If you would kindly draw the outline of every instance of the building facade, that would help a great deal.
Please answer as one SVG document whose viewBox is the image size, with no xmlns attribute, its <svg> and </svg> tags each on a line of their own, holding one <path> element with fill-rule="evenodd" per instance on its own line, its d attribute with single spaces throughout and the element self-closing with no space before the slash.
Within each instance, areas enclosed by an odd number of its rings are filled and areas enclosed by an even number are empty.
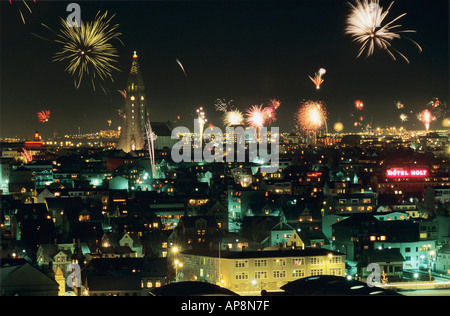
<svg viewBox="0 0 450 316">
<path fill-rule="evenodd" d="M 211 250 L 182 252 L 179 259 L 183 264 L 182 273 L 184 281 L 193 280 L 203 281 L 220 285 L 235 292 L 270 290 L 277 290 L 286 283 L 305 277 L 321 275 L 328 275 L 345 276 L 345 255 L 340 253 L 323 249 L 308 248 L 303 250 L 299 250 L 251 251 L 236 252 Z"/>
</svg>

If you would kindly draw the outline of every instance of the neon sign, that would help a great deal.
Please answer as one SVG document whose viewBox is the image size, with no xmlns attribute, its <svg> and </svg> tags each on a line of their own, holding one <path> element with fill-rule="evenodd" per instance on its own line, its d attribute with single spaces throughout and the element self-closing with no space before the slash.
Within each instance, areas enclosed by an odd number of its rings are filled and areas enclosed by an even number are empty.
<svg viewBox="0 0 450 316">
<path fill-rule="evenodd" d="M 425 177 L 428 175 L 428 171 L 425 169 L 409 169 L 411 170 L 403 169 L 388 169 L 386 175 L 388 177 Z"/>
</svg>

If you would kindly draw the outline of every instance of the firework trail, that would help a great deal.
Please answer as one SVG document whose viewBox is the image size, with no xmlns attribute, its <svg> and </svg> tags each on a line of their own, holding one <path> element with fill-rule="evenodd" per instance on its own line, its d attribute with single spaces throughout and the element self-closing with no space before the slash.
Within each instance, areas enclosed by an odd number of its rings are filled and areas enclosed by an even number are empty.
<svg viewBox="0 0 450 316">
<path fill-rule="evenodd" d="M 32 153 L 28 151 L 24 148 L 22 148 L 21 156 L 23 157 L 26 163 L 28 163 L 32 161 L 33 159 Z"/>
<path fill-rule="evenodd" d="M 24 0 L 20 1 L 15 1 L 13 2 L 20 3 L 18 2 L 22 3 L 30 14 L 32 13 L 32 11 L 30 7 L 26 1 L 27 0 Z M 21 19 L 24 25 L 25 24 L 26 24 L 24 16 L 22 12 L 22 8 L 19 7 L 18 9 Z M 9 2 L 12 6 L 12 0 L 9 0 Z M 36 0 L 33 0 L 34 3 L 36 3 Z"/>
<path fill-rule="evenodd" d="M 345 33 L 354 39 L 352 40 L 360 45 L 359 51 L 357 58 L 365 52 L 367 57 L 371 56 L 374 52 L 376 47 L 386 52 L 396 61 L 395 53 L 404 59 L 408 64 L 409 61 L 404 54 L 392 46 L 392 40 L 404 38 L 412 42 L 421 53 L 422 49 L 418 43 L 411 39 L 400 34 L 406 33 L 414 33 L 417 31 L 411 30 L 399 30 L 400 24 L 393 24 L 407 14 L 404 13 L 387 23 L 384 22 L 394 2 L 391 3 L 385 11 L 379 4 L 379 0 L 357 0 L 355 5 L 349 4 L 351 9 L 346 21 Z"/>
<path fill-rule="evenodd" d="M 309 132 L 315 132 L 317 131 L 326 124 L 327 115 L 325 107 L 323 103 L 319 101 L 307 101 L 301 104 L 297 112 L 296 118 L 297 122 L 304 131 Z"/>
<path fill-rule="evenodd" d="M 178 58 L 176 58 L 176 61 L 182 70 L 185 76 L 186 78 L 187 76 L 186 72 L 184 68 L 184 67 Z"/>
<path fill-rule="evenodd" d="M 44 123 L 49 121 L 50 115 L 50 111 L 48 110 L 43 110 L 45 111 L 41 111 L 37 113 L 37 115 L 39 122 Z"/>
<path fill-rule="evenodd" d="M 201 107 L 196 110 L 199 127 L 199 139 L 202 144 L 203 141 L 203 137 L 204 127 L 207 121 L 207 120 L 203 107 Z"/>
<path fill-rule="evenodd" d="M 61 45 L 60 49 L 54 56 L 53 61 L 58 62 L 66 62 L 67 66 L 65 70 L 74 78 L 74 85 L 78 89 L 85 76 L 89 76 L 94 90 L 98 84 L 106 94 L 106 92 L 101 83 L 109 78 L 113 82 L 112 75 L 113 71 L 121 71 L 114 64 L 118 55 L 117 50 L 110 42 L 116 40 L 123 44 L 119 37 L 121 33 L 117 32 L 118 24 L 112 25 L 110 24 L 115 15 L 107 17 L 108 12 L 101 14 L 99 11 L 92 22 L 87 22 L 82 21 L 80 26 L 69 25 L 62 17 L 60 29 L 56 32 L 46 25 L 42 24 L 45 27 L 56 34 L 57 38 L 52 41 Z M 40 38 L 44 38 L 35 34 Z"/>
<path fill-rule="evenodd" d="M 126 98 L 126 90 L 116 90 L 125 98 Z"/>
<path fill-rule="evenodd" d="M 149 118 L 145 124 L 145 129 L 146 137 L 148 148 L 150 160 L 152 171 L 152 179 L 154 176 L 153 171 L 155 163 L 155 155 L 154 142 L 157 138 L 156 134 L 153 131 L 151 125 L 150 119 Z"/>
</svg>

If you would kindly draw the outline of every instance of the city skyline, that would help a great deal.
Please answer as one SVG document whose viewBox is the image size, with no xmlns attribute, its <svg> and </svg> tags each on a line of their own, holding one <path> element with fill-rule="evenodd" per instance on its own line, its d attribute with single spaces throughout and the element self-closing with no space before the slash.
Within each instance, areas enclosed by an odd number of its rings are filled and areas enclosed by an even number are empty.
<svg viewBox="0 0 450 316">
<path fill-rule="evenodd" d="M 279 126 L 283 133 L 294 130 L 295 112 L 303 100 L 319 99 L 327 105 L 329 127 L 338 120 L 344 124 L 344 132 L 355 132 L 361 130 L 352 126 L 355 100 L 364 101 L 363 114 L 372 127 L 392 125 L 415 129 L 425 129 L 415 117 L 433 98 L 448 102 L 448 4 L 444 1 L 435 1 L 435 6 L 428 6 L 425 1 L 395 1 L 388 16 L 389 20 L 403 13 L 408 13 L 399 20 L 406 29 L 418 30 L 411 37 L 422 46 L 422 53 L 404 38 L 394 43 L 410 60 L 409 64 L 400 59 L 393 60 L 381 50 L 376 50 L 373 56 L 356 58 L 359 48 L 344 32 L 345 19 L 350 10 L 347 1 L 292 1 L 273 2 L 245 1 L 229 2 L 207 1 L 161 2 L 147 1 L 79 2 L 82 19 L 92 20 L 98 11 L 113 14 L 124 45 L 113 41 L 119 55 L 117 66 L 122 72 L 114 72 L 114 83 L 106 84 L 107 92 L 94 91 L 86 81 L 76 90 L 73 80 L 64 70 L 65 64 L 51 61 L 58 47 L 33 35 L 48 36 L 48 31 L 40 23 L 56 28 L 60 18 L 69 15 L 66 9 L 69 2 L 38 2 L 30 4 L 33 12 L 25 15 L 26 23 L 22 23 L 17 8 L 2 1 L 1 72 L 1 116 L 0 137 L 17 137 L 29 138 L 37 129 L 45 139 L 51 137 L 56 130 L 58 135 L 94 132 L 103 129 L 117 129 L 121 120 L 116 110 L 124 105 L 122 96 L 117 91 L 125 88 L 133 51 L 137 51 L 147 92 L 150 121 L 172 121 L 191 128 L 197 107 L 204 107 L 209 123 L 222 127 L 221 113 L 214 109 L 216 99 L 233 100 L 232 104 L 243 113 L 252 105 L 267 105 L 270 99 L 279 99 L 281 103 L 274 126 Z M 308 77 L 322 67 L 327 70 L 321 89 L 317 90 Z M 401 112 L 394 105 L 401 100 L 409 114 L 409 121 L 402 123 L 398 117 Z M 51 110 L 49 122 L 40 123 L 35 114 L 42 110 Z M 439 122 L 432 122 L 431 129 L 441 128 Z M 382 1 L 381 5 L 387 6 L 391 1 Z"/>
</svg>

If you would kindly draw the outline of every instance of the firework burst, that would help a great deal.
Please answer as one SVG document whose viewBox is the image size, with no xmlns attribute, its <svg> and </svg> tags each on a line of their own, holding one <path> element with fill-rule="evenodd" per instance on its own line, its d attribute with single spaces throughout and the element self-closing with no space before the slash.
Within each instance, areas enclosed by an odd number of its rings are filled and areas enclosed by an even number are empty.
<svg viewBox="0 0 450 316">
<path fill-rule="evenodd" d="M 315 75 L 314 77 L 308 76 L 315 85 L 316 87 L 316 89 L 320 89 L 321 84 L 325 81 L 324 80 L 322 77 L 326 72 L 327 71 L 323 68 L 321 68 Z"/>
<path fill-rule="evenodd" d="M 244 120 L 244 117 L 242 113 L 238 110 L 232 110 L 225 113 L 223 121 L 226 126 L 240 125 L 243 124 Z"/>
<path fill-rule="evenodd" d="M 437 119 L 443 119 L 447 117 L 448 117 L 449 112 L 448 110 L 448 106 L 446 102 L 438 101 L 440 100 L 436 98 L 436 99 L 429 103 L 429 106 L 431 102 L 431 110 L 431 111 L 434 116 L 436 116 Z"/>
<path fill-rule="evenodd" d="M 48 110 L 44 110 L 39 112 L 38 111 L 37 115 L 39 122 L 44 123 L 49 121 L 50 115 L 50 111 Z"/>
<path fill-rule="evenodd" d="M 274 99 L 270 99 L 270 102 L 268 107 L 264 108 L 264 112 L 265 118 L 268 124 L 270 124 L 276 121 L 276 111 L 281 104 L 282 103 L 278 100 Z"/>
<path fill-rule="evenodd" d="M 355 106 L 357 110 L 362 110 L 364 106 L 363 102 L 359 100 L 356 100 L 355 102 Z"/>
<path fill-rule="evenodd" d="M 215 107 L 216 111 L 218 111 L 226 113 L 228 111 L 228 107 L 232 105 L 230 104 L 234 101 L 232 100 L 227 102 L 225 99 L 216 99 L 215 103 Z"/>
<path fill-rule="evenodd" d="M 392 2 L 385 11 L 379 4 L 379 0 L 357 0 L 356 5 L 349 4 L 351 7 L 351 11 L 347 18 L 345 32 L 348 35 L 353 38 L 353 41 L 361 45 L 357 57 L 358 58 L 365 52 L 368 57 L 373 54 L 376 47 L 386 52 L 396 61 L 395 53 L 402 57 L 408 64 L 409 61 L 404 54 L 392 46 L 392 40 L 404 38 L 412 42 L 421 53 L 422 49 L 418 43 L 411 39 L 400 34 L 413 33 L 417 31 L 411 30 L 399 30 L 400 24 L 393 24 L 407 14 L 404 13 L 387 23 L 384 22 L 394 2 Z"/>
<path fill-rule="evenodd" d="M 247 109 L 247 115 L 246 122 L 252 127 L 258 129 L 264 126 L 265 123 L 267 118 L 267 115 L 264 108 L 263 108 L 261 104 L 260 106 L 253 105 L 248 111 Z"/>
<path fill-rule="evenodd" d="M 339 133 L 340 132 L 344 129 L 344 127 L 343 123 L 339 122 L 336 122 L 334 125 L 334 130 Z"/>
<path fill-rule="evenodd" d="M 444 118 L 442 121 L 442 126 L 445 127 L 450 127 L 450 118 L 446 117 L 448 118 Z"/>
<path fill-rule="evenodd" d="M 426 109 L 422 111 L 418 117 L 419 118 L 420 116 L 420 119 L 419 120 L 424 124 L 427 131 L 429 130 L 429 128 L 430 124 L 433 119 L 432 113 L 428 110 Z"/>
<path fill-rule="evenodd" d="M 57 38 L 53 41 L 61 45 L 61 49 L 54 56 L 53 61 L 58 62 L 67 62 L 68 64 L 65 70 L 74 78 L 75 87 L 78 89 L 85 76 L 90 76 L 94 92 L 97 84 L 106 92 L 101 83 L 109 78 L 113 82 L 112 75 L 113 71 L 121 71 L 113 64 L 117 62 L 118 53 L 116 49 L 110 42 L 116 39 L 123 44 L 119 37 L 121 33 L 117 32 L 118 24 L 112 25 L 110 24 L 114 16 L 108 17 L 108 11 L 103 14 L 98 12 L 93 21 L 87 22 L 81 21 L 81 25 L 69 25 L 65 20 L 61 18 L 61 26 L 58 32 L 53 31 L 51 28 L 44 24 L 42 25 L 57 35 Z"/>
<path fill-rule="evenodd" d="M 402 113 L 402 115 L 401 113 L 399 117 L 401 121 L 402 122 L 408 121 L 408 116 L 406 114 Z"/>
<path fill-rule="evenodd" d="M 297 112 L 297 117 L 296 115 L 297 122 L 304 131 L 309 132 L 315 132 L 322 128 L 326 122 L 327 117 L 327 113 L 325 107 L 323 103 L 319 101 L 307 101 L 301 104 Z"/>
<path fill-rule="evenodd" d="M 400 101 L 397 101 L 395 102 L 397 109 L 403 109 L 404 108 L 404 104 Z"/>
</svg>

